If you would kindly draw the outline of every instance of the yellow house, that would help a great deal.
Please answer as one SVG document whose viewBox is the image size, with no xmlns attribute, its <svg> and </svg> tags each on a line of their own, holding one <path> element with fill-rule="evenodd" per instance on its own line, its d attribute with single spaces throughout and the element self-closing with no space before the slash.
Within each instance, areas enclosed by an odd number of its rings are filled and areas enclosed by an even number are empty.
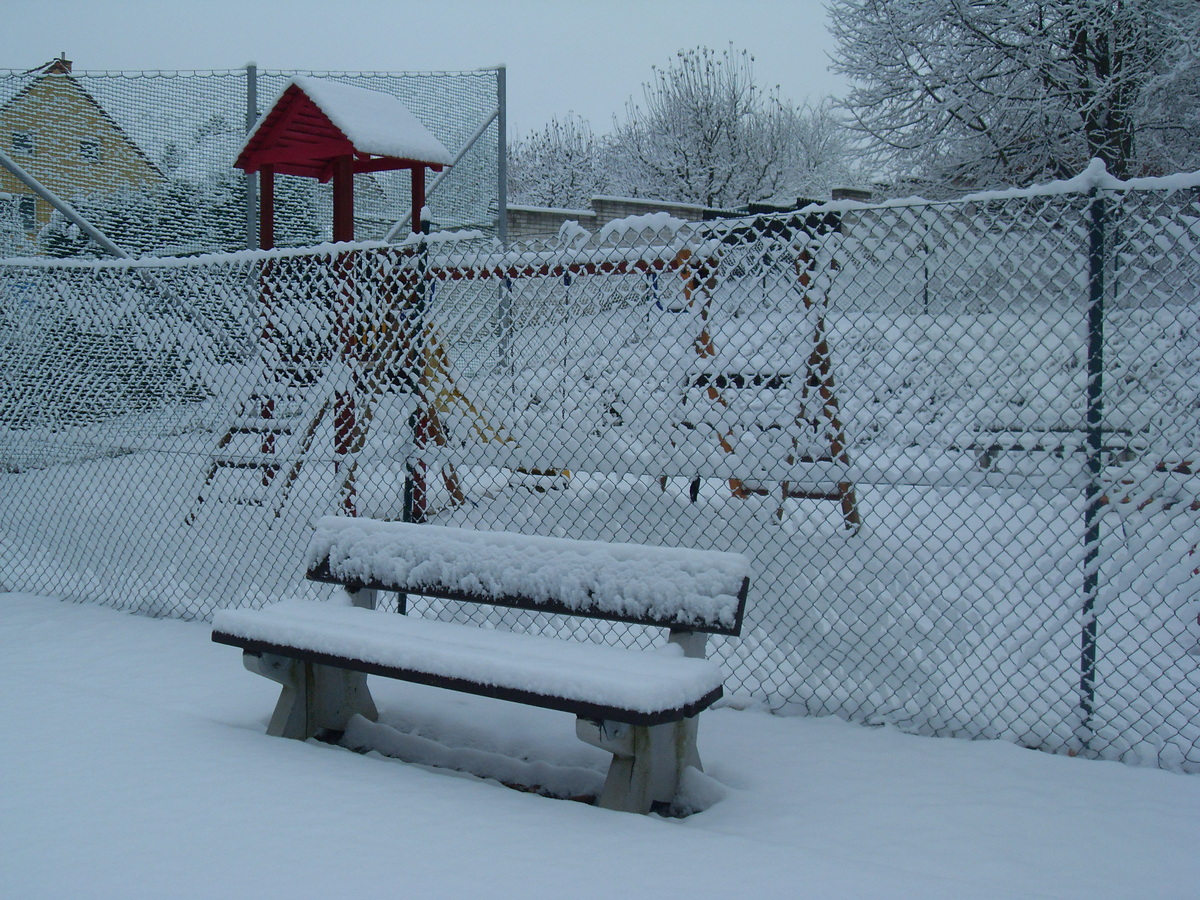
<svg viewBox="0 0 1200 900">
<path fill-rule="evenodd" d="M 71 74 L 71 62 L 62 57 L 30 73 L 28 81 L 7 92 L 11 95 L 0 105 L 0 147 L 14 162 L 51 191 L 70 203 L 86 197 L 104 197 L 126 189 L 155 188 L 168 180 L 161 171 Z M 34 193 L 4 167 L 0 165 L 0 223 L 32 240 L 38 231 L 51 220 L 52 206 Z"/>
</svg>

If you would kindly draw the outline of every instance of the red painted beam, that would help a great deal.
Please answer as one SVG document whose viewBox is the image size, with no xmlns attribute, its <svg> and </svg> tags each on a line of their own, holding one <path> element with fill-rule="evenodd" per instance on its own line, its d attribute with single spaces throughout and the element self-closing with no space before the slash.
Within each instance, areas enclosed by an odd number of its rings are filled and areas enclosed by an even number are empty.
<svg viewBox="0 0 1200 900">
<path fill-rule="evenodd" d="M 457 267 L 435 266 L 426 271 L 425 277 L 445 281 L 492 279 L 561 278 L 566 275 L 629 274 L 653 272 L 673 272 L 684 268 L 688 264 L 677 257 L 669 259 L 661 258 L 562 264 L 547 263 L 503 266 L 479 267 L 467 266 Z M 416 283 L 418 276 L 415 269 L 403 268 L 396 277 L 401 284 Z M 708 260 L 707 264 L 715 264 L 714 260 Z M 692 265 L 699 264 L 693 260 Z"/>
<path fill-rule="evenodd" d="M 385 171 L 400 169 L 428 168 L 434 171 L 442 171 L 443 165 L 433 165 L 418 161 L 407 159 L 383 156 L 372 157 L 364 155 L 360 155 L 355 158 L 354 169 L 356 173 L 364 172 Z"/>
<path fill-rule="evenodd" d="M 308 164 L 317 165 L 337 157 L 353 153 L 354 149 L 348 140 L 328 141 L 323 140 L 311 142 L 291 142 L 265 150 L 255 155 L 253 165 L 258 166 L 269 164 Z"/>
</svg>

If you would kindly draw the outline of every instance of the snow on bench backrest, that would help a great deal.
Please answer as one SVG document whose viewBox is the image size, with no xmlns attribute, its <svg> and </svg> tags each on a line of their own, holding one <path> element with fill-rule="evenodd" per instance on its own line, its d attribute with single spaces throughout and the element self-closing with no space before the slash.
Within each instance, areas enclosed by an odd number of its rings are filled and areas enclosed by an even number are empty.
<svg viewBox="0 0 1200 900">
<path fill-rule="evenodd" d="M 745 556 L 726 552 L 574 540 L 342 517 L 320 518 L 306 555 L 307 575 L 314 580 L 515 607 L 733 635 L 740 634 L 750 567 Z"/>
</svg>

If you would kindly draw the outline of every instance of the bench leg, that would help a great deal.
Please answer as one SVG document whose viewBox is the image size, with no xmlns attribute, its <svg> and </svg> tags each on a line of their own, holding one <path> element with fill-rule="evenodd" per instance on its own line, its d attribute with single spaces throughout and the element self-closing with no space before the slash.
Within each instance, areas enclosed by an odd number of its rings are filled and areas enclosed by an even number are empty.
<svg viewBox="0 0 1200 900">
<path fill-rule="evenodd" d="M 304 740 L 323 733 L 344 731 L 353 715 L 361 715 L 375 722 L 379 717 L 363 673 L 303 661 L 268 653 L 244 651 L 243 662 L 247 669 L 279 683 L 282 690 L 267 729 L 269 735 Z"/>
<path fill-rule="evenodd" d="M 696 745 L 697 719 L 693 717 L 681 721 L 652 726 L 638 726 L 614 722 L 577 718 L 577 736 L 586 742 L 612 753 L 613 757 L 599 801 L 600 807 L 645 814 L 656 804 L 672 805 L 677 797 L 684 768 L 689 766 L 703 770 Z"/>
</svg>

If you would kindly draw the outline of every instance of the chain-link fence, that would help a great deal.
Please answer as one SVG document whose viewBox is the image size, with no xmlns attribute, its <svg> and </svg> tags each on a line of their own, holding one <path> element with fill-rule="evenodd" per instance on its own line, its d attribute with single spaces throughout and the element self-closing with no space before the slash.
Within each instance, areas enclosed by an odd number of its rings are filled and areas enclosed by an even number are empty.
<svg viewBox="0 0 1200 900">
<path fill-rule="evenodd" d="M 402 73 L 269 71 L 251 65 L 242 70 L 158 72 L 71 71 L 70 62 L 60 60 L 33 71 L 0 70 L 0 149 L 24 172 L 75 209 L 103 235 L 130 255 L 186 255 L 258 247 L 256 178 L 233 168 L 248 131 L 270 107 L 293 75 L 312 75 L 394 95 L 456 155 L 465 151 L 436 188 L 437 226 L 495 231 L 500 203 L 500 115 L 504 103 L 502 70 Z M 0 256 L 102 257 L 108 255 L 58 209 L 7 168 L 0 166 Z M 332 215 L 331 185 L 283 175 L 276 182 L 277 246 L 310 245 L 330 238 Z M 411 213 L 408 171 L 356 174 L 355 234 L 361 239 L 382 240 L 392 226 Z"/>
<path fill-rule="evenodd" d="M 312 518 L 332 511 L 581 538 L 718 548 L 748 553 L 755 568 L 743 637 L 713 642 L 732 690 L 786 712 L 833 714 L 925 734 L 1002 738 L 1034 747 L 1200 771 L 1200 603 L 1200 177 L 1114 187 L 989 195 L 953 202 L 836 203 L 788 215 L 686 225 L 656 216 L 620 221 L 591 236 L 566 229 L 557 244 L 510 246 L 438 236 L 390 246 L 235 254 L 198 260 L 0 264 L 0 589 L 50 593 L 158 614 L 205 618 L 217 607 L 327 591 L 302 581 L 301 553 Z M 602 639 L 630 643 L 646 638 L 622 626 L 605 627 Z M 449 604 L 429 604 L 424 615 L 463 616 Z"/>
</svg>

